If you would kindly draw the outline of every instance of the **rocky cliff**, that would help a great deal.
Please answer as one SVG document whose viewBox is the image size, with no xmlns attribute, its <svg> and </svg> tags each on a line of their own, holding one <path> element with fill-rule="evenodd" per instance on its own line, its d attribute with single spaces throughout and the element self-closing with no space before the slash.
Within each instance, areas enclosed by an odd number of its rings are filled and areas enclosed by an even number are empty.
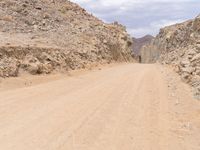
<svg viewBox="0 0 200 150">
<path fill-rule="evenodd" d="M 142 47 L 140 51 L 141 61 L 143 63 L 155 63 L 159 58 L 164 45 L 166 44 L 164 38 L 163 40 L 164 36 L 162 35 L 160 34 L 162 34 L 162 30 L 165 30 L 166 28 L 162 29 L 161 29 L 160 33 L 148 43 L 142 46 Z"/>
<path fill-rule="evenodd" d="M 105 63 L 110 63 L 116 61 L 132 61 L 131 50 L 132 40 L 126 31 L 125 27 L 117 23 L 107 24 L 96 18 L 87 12 L 76 4 L 69 1 L 63 0 L 1 0 L 0 3 L 0 77 L 18 76 L 21 72 L 26 72 L 34 74 L 50 73 L 56 71 L 65 71 L 83 68 L 96 64 Z"/>
<path fill-rule="evenodd" d="M 145 62 L 154 62 L 158 60 L 163 64 L 167 64 L 173 66 L 173 67 L 177 73 L 179 73 L 183 80 L 188 83 L 194 87 L 195 87 L 195 95 L 198 96 L 200 95 L 200 16 L 199 16 L 194 19 L 182 23 L 166 27 L 160 30 L 160 32 L 152 42 L 152 43 L 148 45 L 143 49 L 148 50 L 150 50 L 150 59 L 149 57 L 150 61 L 148 60 Z"/>
<path fill-rule="evenodd" d="M 157 39 L 153 39 L 149 44 L 143 46 L 140 51 L 141 63 L 155 63 L 158 59 L 160 55 L 160 49 L 156 46 L 158 46 L 157 43 Z"/>
</svg>

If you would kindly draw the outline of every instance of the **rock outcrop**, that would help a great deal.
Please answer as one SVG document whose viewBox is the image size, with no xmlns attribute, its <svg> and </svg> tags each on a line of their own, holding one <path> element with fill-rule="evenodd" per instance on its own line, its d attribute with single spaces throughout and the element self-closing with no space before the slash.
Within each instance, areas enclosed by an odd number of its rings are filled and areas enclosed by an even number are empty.
<svg viewBox="0 0 200 150">
<path fill-rule="evenodd" d="M 63 0 L 1 0 L 0 3 L 0 77 L 16 76 L 23 71 L 33 74 L 50 73 L 54 71 L 63 71 L 84 68 L 93 64 L 108 63 L 116 61 L 132 61 L 131 50 L 132 40 L 126 31 L 125 27 L 116 22 L 112 24 L 107 24 L 103 22 L 87 12 L 76 4 L 69 1 Z"/>
<path fill-rule="evenodd" d="M 157 39 L 153 40 L 155 39 L 153 39 L 150 44 L 145 45 L 141 48 L 140 55 L 141 59 L 141 63 L 155 63 L 158 59 L 160 55 L 160 50 L 157 46 Z"/>
<path fill-rule="evenodd" d="M 195 88 L 195 95 L 200 98 L 199 96 L 200 94 L 200 16 L 199 16 L 194 19 L 182 23 L 166 27 L 160 30 L 160 32 L 152 42 L 152 43 L 146 46 L 145 49 L 148 50 L 152 50 L 152 51 L 153 56 L 149 58 L 152 60 L 149 62 L 154 62 L 159 59 L 159 61 L 163 64 L 172 65 L 175 70 L 181 76 L 183 80 L 191 85 Z"/>
</svg>

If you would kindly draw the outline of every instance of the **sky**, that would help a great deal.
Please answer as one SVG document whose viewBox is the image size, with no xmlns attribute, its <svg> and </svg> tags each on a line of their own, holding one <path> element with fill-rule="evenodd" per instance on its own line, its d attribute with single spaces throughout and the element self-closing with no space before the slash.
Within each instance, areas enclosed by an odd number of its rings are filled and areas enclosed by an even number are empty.
<svg viewBox="0 0 200 150">
<path fill-rule="evenodd" d="M 111 22 L 117 21 L 122 24 L 126 26 L 128 33 L 135 37 L 141 37 L 148 34 L 154 35 L 158 34 L 160 28 L 177 23 L 179 23 L 192 18 L 196 17 L 200 12 L 200 0 L 70 0 L 80 5 L 95 16 L 108 23 L 113 23 Z"/>
</svg>

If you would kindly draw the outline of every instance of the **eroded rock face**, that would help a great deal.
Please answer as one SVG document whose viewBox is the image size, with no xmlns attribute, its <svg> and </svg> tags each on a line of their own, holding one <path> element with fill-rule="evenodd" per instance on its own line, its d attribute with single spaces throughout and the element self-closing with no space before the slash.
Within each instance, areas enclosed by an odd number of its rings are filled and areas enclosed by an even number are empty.
<svg viewBox="0 0 200 150">
<path fill-rule="evenodd" d="M 33 74 L 50 73 L 53 71 L 59 71 L 84 68 L 91 64 L 110 63 L 116 61 L 132 61 L 131 50 L 132 40 L 126 31 L 125 27 L 116 22 L 112 24 L 107 24 L 96 18 L 74 3 L 64 0 L 57 0 L 53 1 L 47 0 L 0 0 L 0 58 L 0 77 L 11 76 L 17 76 L 21 70 Z M 11 70 L 12 66 L 17 69 L 15 71 Z M 15 60 L 12 62 L 9 60 Z"/>
<path fill-rule="evenodd" d="M 195 87 L 195 95 L 200 98 L 199 96 L 200 94 L 200 15 L 193 20 L 186 21 L 186 22 L 166 27 L 160 30 L 160 32 L 155 39 L 151 44 L 146 46 L 147 49 L 151 49 L 151 47 L 154 52 L 154 54 L 159 55 L 159 57 L 150 57 L 151 60 L 155 61 L 159 60 L 162 64 L 165 64 L 173 66 L 176 72 L 181 76 L 184 81 Z"/>
<path fill-rule="evenodd" d="M 150 44 L 144 45 L 141 49 L 140 55 L 141 57 L 141 63 L 155 63 L 159 57 L 160 55 L 160 51 L 159 51 L 157 46 L 155 45 L 158 45 L 154 43 L 157 41 L 153 40 L 152 41 Z"/>
</svg>

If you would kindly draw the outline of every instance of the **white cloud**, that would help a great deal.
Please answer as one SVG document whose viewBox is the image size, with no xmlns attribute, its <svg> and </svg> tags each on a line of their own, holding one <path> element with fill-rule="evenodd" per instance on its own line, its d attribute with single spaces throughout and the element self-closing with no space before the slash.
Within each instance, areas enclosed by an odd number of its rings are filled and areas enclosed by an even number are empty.
<svg viewBox="0 0 200 150">
<path fill-rule="evenodd" d="M 149 26 L 144 27 L 132 28 L 128 28 L 127 30 L 130 34 L 135 36 L 138 37 L 148 34 L 155 35 L 156 32 L 156 34 L 158 33 L 160 28 L 167 26 L 173 25 L 174 24 L 183 22 L 185 20 L 181 20 L 182 19 L 178 20 L 160 20 L 156 22 L 152 22 Z"/>
<path fill-rule="evenodd" d="M 150 25 L 151 27 L 156 28 L 161 28 L 167 26 L 173 25 L 174 24 L 183 22 L 184 20 L 179 19 L 177 20 L 161 20 L 157 22 L 152 22 Z"/>
<path fill-rule="evenodd" d="M 162 27 L 186 20 L 192 18 L 196 15 L 199 14 L 200 2 L 199 0 L 71 0 L 77 3 L 96 16 L 107 22 L 119 21 L 121 23 L 127 26 L 129 33 L 134 36 L 142 36 L 146 34 L 151 34 L 155 35 L 159 30 Z"/>
</svg>

